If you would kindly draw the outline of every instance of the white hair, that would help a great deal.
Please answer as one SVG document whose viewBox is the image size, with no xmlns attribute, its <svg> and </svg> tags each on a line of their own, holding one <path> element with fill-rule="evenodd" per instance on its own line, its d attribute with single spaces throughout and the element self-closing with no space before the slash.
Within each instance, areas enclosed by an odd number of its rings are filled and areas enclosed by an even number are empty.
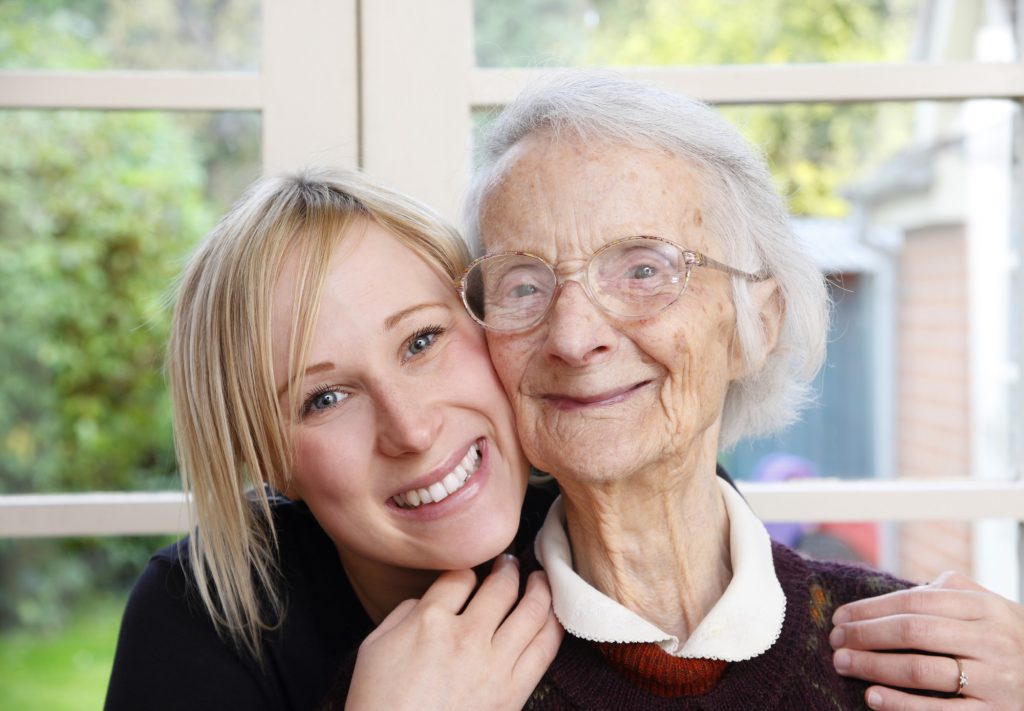
<svg viewBox="0 0 1024 711">
<path fill-rule="evenodd" d="M 732 383 L 725 399 L 719 446 L 725 450 L 742 439 L 776 433 L 796 420 L 802 407 L 812 399 L 811 383 L 824 359 L 829 314 L 828 299 L 823 276 L 795 238 L 784 202 L 777 192 L 763 157 L 722 117 L 706 104 L 601 70 L 570 70 L 556 73 L 532 85 L 503 110 L 487 130 L 467 197 L 466 224 L 467 238 L 478 248 L 487 237 L 480 234 L 480 216 L 484 201 L 499 176 L 498 164 L 503 155 L 521 139 L 543 131 L 556 141 L 562 136 L 665 151 L 697 168 L 707 202 L 702 207 L 704 223 L 722 247 L 725 263 L 748 272 L 766 271 L 777 281 L 785 310 L 776 348 L 762 361 L 766 333 L 751 300 L 746 279 L 733 278 L 733 293 L 739 341 L 748 364 L 761 363 L 760 367 Z"/>
</svg>

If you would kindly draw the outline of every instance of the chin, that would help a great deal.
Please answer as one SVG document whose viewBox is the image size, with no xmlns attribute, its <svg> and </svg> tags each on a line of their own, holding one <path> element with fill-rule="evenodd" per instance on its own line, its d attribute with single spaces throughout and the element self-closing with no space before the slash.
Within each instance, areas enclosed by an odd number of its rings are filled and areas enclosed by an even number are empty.
<svg viewBox="0 0 1024 711">
<path fill-rule="evenodd" d="M 510 525 L 501 526 L 500 528 L 490 527 L 486 530 L 478 528 L 465 537 L 461 537 L 457 547 L 446 551 L 445 555 L 439 557 L 441 564 L 438 569 L 459 569 L 472 568 L 488 562 L 506 551 L 512 543 L 518 528 L 518 511 L 515 521 Z"/>
</svg>

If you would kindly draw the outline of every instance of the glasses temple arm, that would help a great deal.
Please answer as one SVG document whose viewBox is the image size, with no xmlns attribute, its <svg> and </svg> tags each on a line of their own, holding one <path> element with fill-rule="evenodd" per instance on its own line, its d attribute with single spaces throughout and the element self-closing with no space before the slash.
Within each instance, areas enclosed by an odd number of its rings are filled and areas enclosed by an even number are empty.
<svg viewBox="0 0 1024 711">
<path fill-rule="evenodd" d="M 756 282 L 764 281 L 770 278 L 770 273 L 763 271 L 756 273 L 752 273 L 740 270 L 713 259 L 699 252 L 693 252 L 696 258 L 695 264 L 699 266 L 704 266 L 728 273 L 728 274 Z"/>
</svg>

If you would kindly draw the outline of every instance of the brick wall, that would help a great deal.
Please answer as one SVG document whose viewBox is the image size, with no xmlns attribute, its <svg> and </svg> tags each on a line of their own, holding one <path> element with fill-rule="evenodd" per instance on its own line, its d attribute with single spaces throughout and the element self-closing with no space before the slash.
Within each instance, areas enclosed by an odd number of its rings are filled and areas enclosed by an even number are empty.
<svg viewBox="0 0 1024 711">
<path fill-rule="evenodd" d="M 963 227 L 957 225 L 932 227 L 908 232 L 900 263 L 896 348 L 897 475 L 912 478 L 962 477 L 969 472 L 969 425 L 967 328 L 966 251 Z M 948 568 L 971 573 L 970 528 L 966 523 L 927 523 L 902 524 L 899 536 L 900 574 L 911 580 L 926 581 Z"/>
</svg>

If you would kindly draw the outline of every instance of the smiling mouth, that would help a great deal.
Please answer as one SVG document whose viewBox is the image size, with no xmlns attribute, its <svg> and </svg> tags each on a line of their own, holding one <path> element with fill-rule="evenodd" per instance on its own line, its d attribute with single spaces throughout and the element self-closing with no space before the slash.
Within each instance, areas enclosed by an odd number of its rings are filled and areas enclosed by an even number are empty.
<svg viewBox="0 0 1024 711">
<path fill-rule="evenodd" d="M 391 497 L 395 504 L 403 509 L 414 509 L 427 504 L 440 502 L 463 487 L 480 466 L 481 454 L 479 444 L 474 443 L 460 462 L 447 474 L 441 479 L 428 487 L 413 489 Z"/>
<path fill-rule="evenodd" d="M 598 405 L 614 404 L 624 399 L 652 382 L 649 379 L 626 387 L 590 396 L 576 396 L 557 394 L 549 394 L 542 398 L 557 407 L 567 407 L 571 408 Z"/>
</svg>

